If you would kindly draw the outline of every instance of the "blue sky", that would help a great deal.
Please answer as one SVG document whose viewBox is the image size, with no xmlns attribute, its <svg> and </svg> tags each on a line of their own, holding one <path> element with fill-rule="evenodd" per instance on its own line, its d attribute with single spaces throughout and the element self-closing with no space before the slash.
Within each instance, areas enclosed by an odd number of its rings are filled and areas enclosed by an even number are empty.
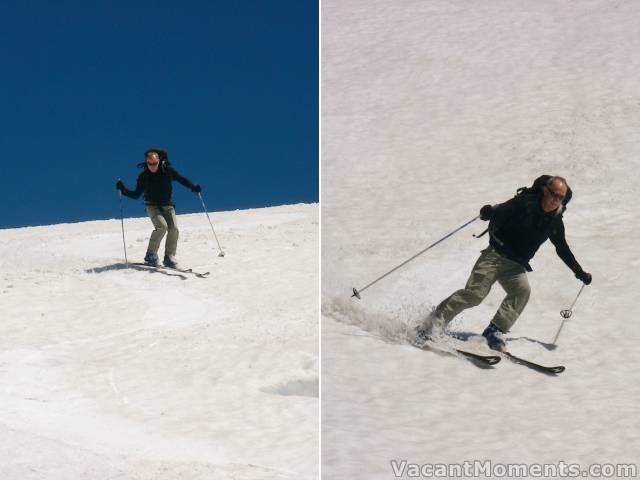
<svg viewBox="0 0 640 480">
<path fill-rule="evenodd" d="M 120 217 L 115 183 L 119 177 L 133 189 L 144 150 L 154 146 L 168 149 L 171 162 L 184 176 L 201 185 L 209 210 L 216 211 L 318 201 L 318 4 L 313 0 L 158 1 L 63 1 L 3 2 L 0 8 L 0 37 L 2 68 L 0 79 L 0 163 L 3 173 L 4 210 L 0 218 L 0 228 L 48 224 Z M 174 182 L 174 199 L 179 214 L 202 211 L 196 195 Z M 144 216 L 142 202 L 125 199 L 126 216 Z"/>
</svg>

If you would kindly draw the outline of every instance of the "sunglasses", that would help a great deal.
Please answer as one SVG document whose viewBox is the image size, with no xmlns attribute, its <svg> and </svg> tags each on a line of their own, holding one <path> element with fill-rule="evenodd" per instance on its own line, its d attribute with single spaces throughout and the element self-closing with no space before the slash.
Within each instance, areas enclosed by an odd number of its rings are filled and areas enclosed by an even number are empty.
<svg viewBox="0 0 640 480">
<path fill-rule="evenodd" d="M 555 199 L 559 201 L 560 201 L 564 200 L 565 196 L 554 191 L 549 187 L 545 187 L 548 193 Z"/>
</svg>

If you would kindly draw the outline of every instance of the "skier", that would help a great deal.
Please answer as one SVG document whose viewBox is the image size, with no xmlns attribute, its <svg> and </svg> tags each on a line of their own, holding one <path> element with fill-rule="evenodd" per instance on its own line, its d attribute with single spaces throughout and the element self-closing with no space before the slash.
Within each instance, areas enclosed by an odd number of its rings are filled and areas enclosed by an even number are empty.
<svg viewBox="0 0 640 480">
<path fill-rule="evenodd" d="M 532 270 L 529 263 L 540 246 L 548 239 L 554 244 L 557 254 L 573 272 L 577 278 L 587 285 L 591 283 L 592 275 L 584 271 L 573 255 L 566 241 L 562 214 L 572 194 L 564 177 L 544 175 L 535 180 L 533 187 L 526 189 L 507 202 L 495 206 L 485 205 L 480 209 L 481 220 L 489 221 L 490 246 L 483 250 L 474 266 L 465 288 L 457 291 L 441 302 L 417 329 L 416 344 L 422 346 L 428 340 L 442 334 L 445 326 L 457 315 L 465 309 L 479 305 L 488 294 L 493 284 L 498 281 L 507 294 L 495 315 L 482 334 L 491 349 L 504 351 L 506 345 L 502 334 L 508 332 L 524 309 L 530 297 L 530 288 L 526 272 Z"/>
<path fill-rule="evenodd" d="M 146 210 L 155 228 L 151 235 L 144 260 L 148 265 L 159 266 L 158 252 L 162 238 L 167 234 L 163 264 L 171 268 L 178 268 L 175 258 L 179 233 L 174 205 L 172 199 L 172 181 L 176 180 L 196 194 L 201 192 L 201 187 L 181 175 L 169 164 L 167 152 L 162 149 L 153 148 L 146 151 L 145 156 L 144 169 L 138 176 L 135 190 L 131 191 L 127 189 L 122 181 L 118 180 L 116 187 L 122 194 L 130 198 L 137 199 L 144 193 Z"/>
</svg>

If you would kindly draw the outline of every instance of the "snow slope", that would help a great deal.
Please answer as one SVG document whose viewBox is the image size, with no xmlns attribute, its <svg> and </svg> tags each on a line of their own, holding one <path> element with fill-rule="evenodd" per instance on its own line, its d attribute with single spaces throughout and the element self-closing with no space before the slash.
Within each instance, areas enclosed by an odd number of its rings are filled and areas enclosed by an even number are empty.
<svg viewBox="0 0 640 480">
<path fill-rule="evenodd" d="M 0 231 L 0 437 L 0 479 L 96 479 L 312 479 L 318 476 L 318 205 L 293 205 L 270 208 L 210 214 L 226 255 L 221 259 L 205 214 L 179 216 L 180 238 L 177 257 L 183 266 L 211 272 L 209 279 L 124 267 L 120 219 Z M 142 261 L 152 226 L 147 218 L 125 219 L 129 261 Z M 127 213 L 140 208 L 127 202 Z"/>
<path fill-rule="evenodd" d="M 390 461 L 396 459 L 419 465 L 484 460 L 507 464 L 575 462 L 585 469 L 592 463 L 640 463 L 640 358 L 637 316 L 640 286 L 638 240 L 638 169 L 640 165 L 640 2 L 592 0 L 580 1 L 323 0 L 322 8 L 322 463 L 323 478 L 394 479 Z M 511 351 L 544 364 L 564 364 L 567 372 L 552 378 L 502 360 L 493 370 L 482 370 L 466 361 L 409 347 L 405 334 L 441 300 L 463 285 L 487 238 L 474 239 L 487 225 L 479 221 L 362 293 L 362 300 L 349 299 L 351 288 L 363 286 L 475 216 L 482 205 L 503 202 L 542 173 L 565 175 L 575 194 L 564 218 L 568 241 L 578 260 L 594 279 L 581 296 L 553 351 L 548 349 L 561 323 L 560 310 L 569 307 L 581 287 L 547 242 L 532 261 L 530 304 L 508 336 Z M 504 297 L 497 284 L 485 302 L 457 317 L 450 329 L 469 338 L 474 348 L 484 348 L 478 336 Z"/>
</svg>

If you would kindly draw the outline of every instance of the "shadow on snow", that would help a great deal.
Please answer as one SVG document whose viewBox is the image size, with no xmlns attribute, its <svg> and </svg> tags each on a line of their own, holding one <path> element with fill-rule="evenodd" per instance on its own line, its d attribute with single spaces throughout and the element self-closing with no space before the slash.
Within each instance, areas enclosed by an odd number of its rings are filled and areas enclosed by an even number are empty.
<svg viewBox="0 0 640 480">
<path fill-rule="evenodd" d="M 160 274 L 173 277 L 178 277 L 184 280 L 188 277 L 182 274 L 170 272 L 157 268 L 150 266 L 129 264 L 121 263 L 116 263 L 114 264 L 108 265 L 100 267 L 92 268 L 85 270 L 88 273 L 101 273 L 118 270 L 125 270 L 129 269 L 141 271 L 153 274 L 157 273 Z"/>
</svg>

